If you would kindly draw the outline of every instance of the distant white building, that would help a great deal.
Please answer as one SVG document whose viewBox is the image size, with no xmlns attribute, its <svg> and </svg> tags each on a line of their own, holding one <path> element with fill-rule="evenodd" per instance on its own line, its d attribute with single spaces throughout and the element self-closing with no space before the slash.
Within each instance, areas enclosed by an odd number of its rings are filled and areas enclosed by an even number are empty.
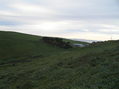
<svg viewBox="0 0 119 89">
<path fill-rule="evenodd" d="M 73 44 L 73 47 L 85 47 L 87 45 L 83 44 Z"/>
</svg>

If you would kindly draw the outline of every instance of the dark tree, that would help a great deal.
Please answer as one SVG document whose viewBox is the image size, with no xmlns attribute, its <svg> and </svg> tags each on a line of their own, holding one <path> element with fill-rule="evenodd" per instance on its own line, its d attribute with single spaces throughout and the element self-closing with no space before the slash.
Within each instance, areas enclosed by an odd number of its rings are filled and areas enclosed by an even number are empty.
<svg viewBox="0 0 119 89">
<path fill-rule="evenodd" d="M 70 42 L 66 42 L 62 40 L 64 39 L 59 38 L 47 37 L 43 37 L 42 40 L 46 43 L 50 44 L 54 46 L 59 46 L 57 47 L 68 49 L 68 48 L 72 48 L 72 45 L 71 47 Z"/>
</svg>

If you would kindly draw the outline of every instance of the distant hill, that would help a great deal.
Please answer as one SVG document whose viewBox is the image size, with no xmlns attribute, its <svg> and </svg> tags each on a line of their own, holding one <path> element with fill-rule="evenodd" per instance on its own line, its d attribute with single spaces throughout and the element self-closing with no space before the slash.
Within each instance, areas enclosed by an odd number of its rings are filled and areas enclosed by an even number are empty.
<svg viewBox="0 0 119 89">
<path fill-rule="evenodd" d="M 78 41 L 91 43 L 94 42 L 98 42 L 98 40 L 93 40 L 81 39 L 73 39 L 71 40 Z"/>
<path fill-rule="evenodd" d="M 38 36 L 31 35 L 13 32 L 5 32 L 1 31 L 0 34 L 0 89 L 119 89 L 119 41 L 114 41 L 96 42 L 88 45 L 88 46 L 81 48 L 80 47 L 68 49 L 63 49 L 59 47 L 53 46 L 43 42 L 42 37 Z M 66 41 L 72 41 L 70 42 L 75 43 L 77 42 L 65 39 L 63 40 Z"/>
</svg>

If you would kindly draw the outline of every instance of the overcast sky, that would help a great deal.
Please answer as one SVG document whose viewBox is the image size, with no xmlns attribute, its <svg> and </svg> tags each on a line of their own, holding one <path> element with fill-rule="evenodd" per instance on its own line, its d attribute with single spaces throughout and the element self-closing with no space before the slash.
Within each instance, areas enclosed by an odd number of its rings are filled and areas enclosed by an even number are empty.
<svg viewBox="0 0 119 89">
<path fill-rule="evenodd" d="M 27 33 L 45 36 L 53 36 L 69 38 L 87 39 L 92 40 L 110 40 L 110 38 L 115 39 L 119 39 L 119 0 L 0 0 L 0 30 L 5 31 L 14 31 Z"/>
</svg>

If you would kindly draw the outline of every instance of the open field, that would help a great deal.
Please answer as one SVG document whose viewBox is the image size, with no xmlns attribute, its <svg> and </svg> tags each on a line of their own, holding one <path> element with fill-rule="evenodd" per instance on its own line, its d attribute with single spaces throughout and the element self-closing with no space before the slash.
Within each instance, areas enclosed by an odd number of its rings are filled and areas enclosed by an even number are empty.
<svg viewBox="0 0 119 89">
<path fill-rule="evenodd" d="M 119 41 L 114 41 L 100 42 L 92 44 L 86 47 L 80 48 L 81 47 L 75 48 L 65 49 L 54 46 L 44 43 L 41 39 L 42 37 L 25 34 L 18 33 L 14 32 L 2 32 L 1 30 L 0 35 L 0 89 L 119 89 Z M 74 41 L 70 41 L 70 42 L 75 43 Z M 81 43 L 83 42 L 78 42 Z"/>
</svg>

